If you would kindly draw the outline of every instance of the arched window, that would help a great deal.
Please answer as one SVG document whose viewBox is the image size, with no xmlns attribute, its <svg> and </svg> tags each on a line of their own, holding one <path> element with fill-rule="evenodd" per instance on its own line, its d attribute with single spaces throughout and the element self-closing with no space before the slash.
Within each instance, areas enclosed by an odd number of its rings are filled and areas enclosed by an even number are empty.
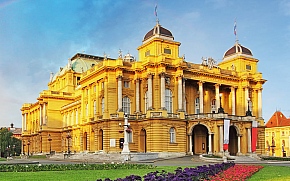
<svg viewBox="0 0 290 181">
<path fill-rule="evenodd" d="M 96 114 L 96 101 L 94 101 L 93 106 L 94 114 Z"/>
<path fill-rule="evenodd" d="M 175 143 L 175 130 L 172 126 L 169 131 L 170 139 L 170 143 Z"/>
<path fill-rule="evenodd" d="M 105 108 L 105 100 L 106 99 L 102 98 L 101 102 L 102 112 L 103 115 Z"/>
<path fill-rule="evenodd" d="M 130 114 L 130 101 L 129 97 L 125 96 L 124 98 L 123 96 L 122 103 L 122 107 L 124 114 L 126 114 L 124 113 Z"/>
<path fill-rule="evenodd" d="M 172 113 L 173 112 L 172 109 L 172 93 L 170 89 L 165 89 L 165 107 L 168 113 Z"/>
<path fill-rule="evenodd" d="M 216 111 L 216 99 L 213 99 L 211 102 L 211 109 L 212 113 L 215 113 Z"/>
<path fill-rule="evenodd" d="M 200 100 L 198 96 L 195 100 L 195 114 L 199 114 L 200 112 Z"/>
<path fill-rule="evenodd" d="M 144 112 L 146 113 L 149 107 L 148 100 L 148 91 L 146 91 L 145 96 L 145 111 Z"/>
</svg>

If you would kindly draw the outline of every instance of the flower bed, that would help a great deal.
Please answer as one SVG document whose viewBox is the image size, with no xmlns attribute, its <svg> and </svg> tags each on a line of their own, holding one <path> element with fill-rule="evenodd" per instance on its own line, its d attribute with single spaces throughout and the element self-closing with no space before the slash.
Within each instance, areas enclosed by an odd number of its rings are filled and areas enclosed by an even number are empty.
<svg viewBox="0 0 290 181">
<path fill-rule="evenodd" d="M 263 168 L 263 166 L 257 165 L 235 165 L 235 166 L 228 169 L 224 171 L 219 174 L 210 177 L 210 180 L 215 181 L 242 181 L 246 180 L 251 177 L 254 173 L 258 172 L 259 170 Z"/>
<path fill-rule="evenodd" d="M 146 174 L 143 178 L 144 181 L 156 181 L 154 180 L 163 181 L 180 181 L 178 180 L 187 181 L 185 180 L 192 181 L 209 180 L 211 176 L 213 176 L 235 165 L 233 162 L 228 162 L 230 163 L 225 163 L 206 166 L 206 165 L 195 167 L 197 168 L 187 168 L 183 169 L 179 167 L 175 171 L 175 173 L 169 173 L 163 170 L 164 171 L 159 172 L 157 171 Z M 119 178 L 114 181 L 142 181 L 142 177 L 137 175 L 131 175 L 124 178 Z M 112 181 L 111 179 L 107 178 L 103 181 Z M 98 179 L 97 181 L 102 181 L 102 179 Z"/>
</svg>

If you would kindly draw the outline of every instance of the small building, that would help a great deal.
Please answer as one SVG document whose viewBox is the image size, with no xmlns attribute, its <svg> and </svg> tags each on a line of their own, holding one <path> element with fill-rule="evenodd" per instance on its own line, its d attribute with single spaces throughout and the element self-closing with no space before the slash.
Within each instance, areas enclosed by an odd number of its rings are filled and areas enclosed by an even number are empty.
<svg viewBox="0 0 290 181">
<path fill-rule="evenodd" d="M 266 151 L 269 156 L 279 156 L 277 157 L 287 156 L 290 152 L 290 146 L 289 148 L 290 142 L 290 118 L 285 117 L 281 111 L 276 111 L 268 121 L 266 124 L 265 133 L 265 145 Z"/>
</svg>

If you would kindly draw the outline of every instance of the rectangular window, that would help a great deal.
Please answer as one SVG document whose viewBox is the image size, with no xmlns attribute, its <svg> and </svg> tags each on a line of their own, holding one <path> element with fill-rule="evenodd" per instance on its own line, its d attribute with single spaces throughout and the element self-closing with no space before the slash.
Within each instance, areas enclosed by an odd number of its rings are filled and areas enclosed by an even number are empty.
<svg viewBox="0 0 290 181">
<path fill-rule="evenodd" d="M 128 142 L 131 143 L 133 142 L 133 137 L 132 130 L 129 134 L 128 132 Z"/>
<path fill-rule="evenodd" d="M 130 82 L 128 81 L 124 81 L 124 86 L 125 88 L 129 88 L 130 86 Z"/>
<path fill-rule="evenodd" d="M 171 49 L 169 49 L 165 48 L 164 51 L 164 53 L 169 54 L 171 54 Z"/>
<path fill-rule="evenodd" d="M 145 57 L 150 55 L 150 50 L 149 50 L 145 52 Z"/>
<path fill-rule="evenodd" d="M 93 90 L 95 93 L 96 91 L 96 85 L 94 85 Z"/>
<path fill-rule="evenodd" d="M 251 70 L 251 65 L 246 65 L 246 70 Z"/>
<path fill-rule="evenodd" d="M 101 83 L 101 88 L 104 89 L 104 82 Z"/>
</svg>

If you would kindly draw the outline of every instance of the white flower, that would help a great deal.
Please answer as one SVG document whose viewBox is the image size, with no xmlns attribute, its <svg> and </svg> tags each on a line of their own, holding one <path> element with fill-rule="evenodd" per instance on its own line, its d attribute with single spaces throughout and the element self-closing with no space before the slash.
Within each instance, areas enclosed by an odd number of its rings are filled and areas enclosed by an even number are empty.
<svg viewBox="0 0 290 181">
<path fill-rule="evenodd" d="M 38 166 L 43 166 L 40 164 L 38 164 Z"/>
<path fill-rule="evenodd" d="M 26 165 L 26 169 L 28 166 L 29 165 Z"/>
</svg>

